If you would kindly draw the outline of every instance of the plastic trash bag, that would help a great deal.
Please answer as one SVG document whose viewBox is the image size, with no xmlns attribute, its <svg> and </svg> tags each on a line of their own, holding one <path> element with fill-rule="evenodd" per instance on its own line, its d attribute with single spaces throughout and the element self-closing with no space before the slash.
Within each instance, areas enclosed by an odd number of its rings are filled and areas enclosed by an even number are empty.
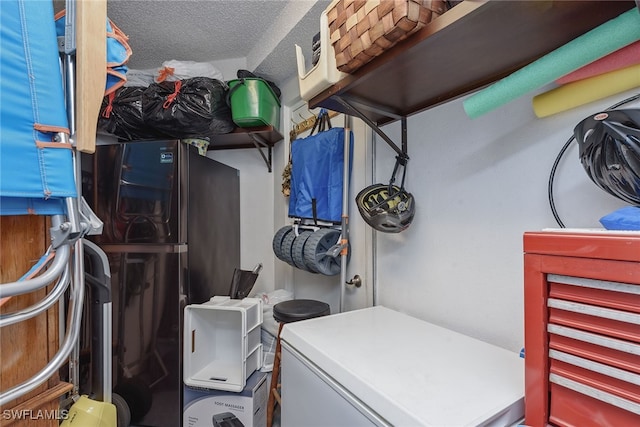
<svg viewBox="0 0 640 427">
<path fill-rule="evenodd" d="M 156 70 L 154 69 L 129 69 L 127 73 L 127 80 L 124 85 L 126 87 L 130 86 L 133 87 L 147 87 L 153 83 L 154 83 L 154 77 Z"/>
<path fill-rule="evenodd" d="M 283 289 L 277 289 L 273 291 L 268 293 L 264 292 L 255 295 L 252 297 L 262 299 L 263 303 L 263 311 L 267 312 L 266 311 L 273 308 L 273 306 L 281 302 L 291 300 L 293 299 L 293 292 Z"/>
<path fill-rule="evenodd" d="M 183 80 L 195 77 L 205 77 L 220 80 L 224 80 L 222 73 L 214 66 L 212 62 L 202 62 L 188 61 L 170 60 L 162 63 L 162 65 L 157 71 L 154 77 L 155 82 L 157 83 L 165 81 L 174 81 Z"/>
<path fill-rule="evenodd" d="M 98 121 L 98 129 L 103 132 L 114 135 L 125 140 L 133 140 L 161 138 L 165 136 L 152 128 L 147 127 L 144 122 L 142 107 L 142 96 L 147 87 L 128 87 L 126 86 L 104 97 L 103 100 Z"/>
<path fill-rule="evenodd" d="M 277 336 L 279 324 L 273 317 L 273 308 L 277 303 L 294 299 L 293 298 L 293 292 L 282 289 L 277 289 L 268 293 L 264 292 L 253 295 L 253 297 L 262 299 L 263 315 L 263 320 L 262 329 L 272 335 Z"/>
<path fill-rule="evenodd" d="M 228 87 L 225 83 L 219 80 L 203 77 L 196 77 L 190 79 L 152 84 L 143 92 L 143 118 L 145 126 L 175 138 L 201 137 L 211 134 L 222 134 L 232 132 L 235 128 L 230 109 L 226 102 Z"/>
</svg>

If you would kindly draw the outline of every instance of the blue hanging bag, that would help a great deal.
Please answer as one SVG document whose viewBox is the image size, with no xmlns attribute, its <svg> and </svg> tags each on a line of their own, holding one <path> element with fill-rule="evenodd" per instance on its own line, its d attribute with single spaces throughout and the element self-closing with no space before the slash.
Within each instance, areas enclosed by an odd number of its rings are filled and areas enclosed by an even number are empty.
<svg viewBox="0 0 640 427">
<path fill-rule="evenodd" d="M 293 141 L 291 148 L 291 159 L 292 163 L 291 178 L 291 190 L 289 204 L 289 218 L 311 219 L 316 223 L 320 221 L 340 223 L 342 215 L 342 203 L 344 152 L 344 128 L 332 128 L 327 111 L 322 109 L 309 136 Z M 353 153 L 353 135 L 350 131 L 350 153 Z M 349 176 L 350 174 L 352 161 L 349 161 Z M 317 128 L 318 133 L 314 134 Z"/>
</svg>

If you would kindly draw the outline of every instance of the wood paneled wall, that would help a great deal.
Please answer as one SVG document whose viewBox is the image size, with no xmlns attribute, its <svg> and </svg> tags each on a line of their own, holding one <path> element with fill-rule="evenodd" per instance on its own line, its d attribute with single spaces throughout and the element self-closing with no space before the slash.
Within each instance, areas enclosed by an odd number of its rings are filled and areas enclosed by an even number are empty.
<svg viewBox="0 0 640 427">
<path fill-rule="evenodd" d="M 8 326 L 0 329 L 0 390 L 4 391 L 26 380 L 41 370 L 57 351 L 59 346 L 58 315 L 58 304 L 46 312 L 26 321 Z M 24 215 L 26 216 L 0 216 L 0 283 L 6 283 L 15 281 L 25 274 L 45 252 L 49 244 L 49 221 L 43 216 Z M 0 408 L 0 426 L 17 426 L 21 427 L 42 426 L 58 426 L 58 420 L 37 419 L 43 413 L 37 411 L 54 411 L 59 409 L 58 398 L 68 387 L 60 383 L 59 375 L 55 374 L 45 383 L 32 392 Z M 32 293 L 13 297 L 0 306 L 0 313 L 10 313 L 32 305 L 46 296 L 46 288 Z M 10 412 L 11 409 L 24 411 L 22 421 Z"/>
</svg>

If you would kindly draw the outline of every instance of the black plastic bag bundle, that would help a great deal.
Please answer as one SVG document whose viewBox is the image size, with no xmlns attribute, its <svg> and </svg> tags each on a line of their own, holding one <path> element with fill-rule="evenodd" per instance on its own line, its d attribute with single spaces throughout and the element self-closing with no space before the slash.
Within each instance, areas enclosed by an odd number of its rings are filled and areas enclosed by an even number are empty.
<svg viewBox="0 0 640 427">
<path fill-rule="evenodd" d="M 105 132 L 126 140 L 151 139 L 160 138 L 164 136 L 152 128 L 147 127 L 144 122 L 142 108 L 142 96 L 147 87 L 123 87 L 104 97 L 103 100 L 98 121 L 98 129 Z"/>
<path fill-rule="evenodd" d="M 235 128 L 230 109 L 226 102 L 228 87 L 224 82 L 206 77 L 196 77 L 173 82 L 164 82 L 151 84 L 143 93 L 142 108 L 144 125 L 175 138 L 186 138 L 205 137 L 210 134 L 222 134 L 232 132 Z"/>
</svg>

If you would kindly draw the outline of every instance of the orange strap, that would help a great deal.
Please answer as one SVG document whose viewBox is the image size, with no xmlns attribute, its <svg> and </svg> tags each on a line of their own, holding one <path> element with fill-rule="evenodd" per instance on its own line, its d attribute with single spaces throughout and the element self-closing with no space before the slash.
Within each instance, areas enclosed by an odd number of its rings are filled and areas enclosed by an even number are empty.
<svg viewBox="0 0 640 427">
<path fill-rule="evenodd" d="M 174 91 L 172 94 L 167 97 L 167 99 L 163 105 L 164 110 L 165 109 L 169 108 L 172 103 L 175 99 L 180 91 L 182 83 L 183 82 L 179 80 L 175 82 Z"/>
<path fill-rule="evenodd" d="M 161 82 L 165 81 L 168 77 L 173 76 L 175 71 L 175 68 L 171 67 L 163 67 L 158 71 L 158 75 L 156 80 L 157 82 Z"/>
<path fill-rule="evenodd" d="M 43 124 L 39 123 L 34 123 L 34 129 L 40 132 L 45 133 L 63 133 L 69 135 L 70 133 L 69 129 L 65 127 L 50 125 Z"/>
<path fill-rule="evenodd" d="M 108 119 L 113 109 L 113 105 L 112 104 L 115 97 L 115 92 L 116 91 L 112 92 L 107 95 L 108 99 L 108 103 L 107 105 L 101 114 L 102 117 Z"/>
<path fill-rule="evenodd" d="M 341 239 L 341 243 L 343 246 L 343 247 L 340 253 L 341 257 L 343 255 L 347 255 L 348 253 L 348 240 L 346 239 Z"/>
</svg>

